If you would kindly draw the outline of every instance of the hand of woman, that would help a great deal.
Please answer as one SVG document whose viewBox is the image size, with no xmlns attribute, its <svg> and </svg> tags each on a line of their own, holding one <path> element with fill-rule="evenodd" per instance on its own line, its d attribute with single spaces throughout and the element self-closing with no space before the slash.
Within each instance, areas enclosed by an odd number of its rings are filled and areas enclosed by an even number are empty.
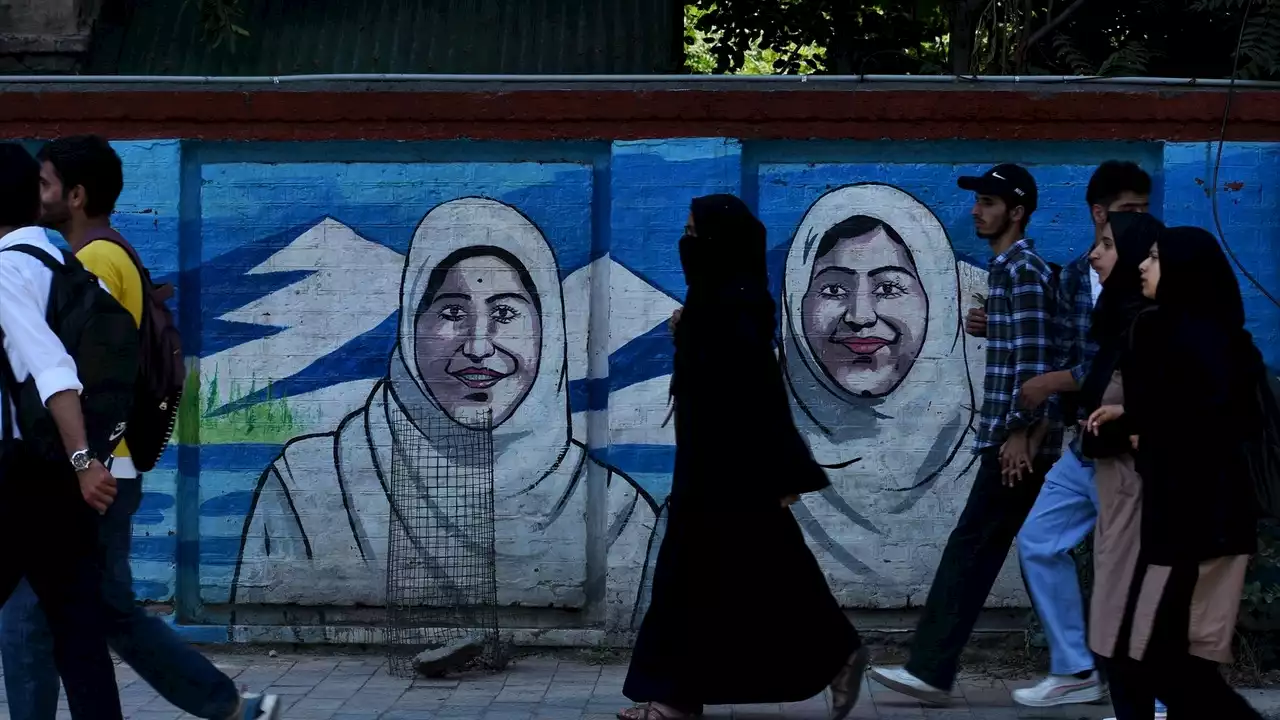
<svg viewBox="0 0 1280 720">
<path fill-rule="evenodd" d="M 788 508 L 792 505 L 800 501 L 800 495 L 789 495 L 781 499 L 781 506 L 784 508 Z"/>
<path fill-rule="evenodd" d="M 1125 411 L 1123 405 L 1104 405 L 1093 412 L 1084 423 L 1086 430 L 1098 436 L 1101 425 L 1117 420 L 1124 415 Z"/>
<path fill-rule="evenodd" d="M 678 307 L 673 312 L 668 323 L 669 332 L 674 335 L 676 327 L 680 320 L 683 308 Z"/>
</svg>

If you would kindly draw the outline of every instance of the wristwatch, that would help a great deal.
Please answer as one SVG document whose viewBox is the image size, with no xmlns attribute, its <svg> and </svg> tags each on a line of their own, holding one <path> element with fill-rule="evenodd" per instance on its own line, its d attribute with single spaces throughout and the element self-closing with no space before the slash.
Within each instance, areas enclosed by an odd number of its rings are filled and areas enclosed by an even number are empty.
<svg viewBox="0 0 1280 720">
<path fill-rule="evenodd" d="M 91 464 L 92 458 L 88 449 L 82 449 L 74 452 L 70 457 L 70 462 L 77 473 L 87 470 Z"/>
</svg>

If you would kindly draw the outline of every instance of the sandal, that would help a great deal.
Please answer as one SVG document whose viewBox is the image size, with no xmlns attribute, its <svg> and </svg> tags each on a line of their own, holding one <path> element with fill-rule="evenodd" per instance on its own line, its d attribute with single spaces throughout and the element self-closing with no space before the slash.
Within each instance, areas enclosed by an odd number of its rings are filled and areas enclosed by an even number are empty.
<svg viewBox="0 0 1280 720">
<path fill-rule="evenodd" d="M 854 652 L 831 684 L 832 708 L 830 720 L 843 720 L 851 711 L 858 701 L 863 682 L 865 671 L 869 664 L 869 650 L 864 646 Z M 636 720 L 629 718 L 625 720 Z"/>
<path fill-rule="evenodd" d="M 618 720 L 685 720 L 698 716 L 698 713 L 683 713 L 667 706 L 658 703 L 650 702 L 636 705 L 618 712 L 616 716 Z"/>
</svg>

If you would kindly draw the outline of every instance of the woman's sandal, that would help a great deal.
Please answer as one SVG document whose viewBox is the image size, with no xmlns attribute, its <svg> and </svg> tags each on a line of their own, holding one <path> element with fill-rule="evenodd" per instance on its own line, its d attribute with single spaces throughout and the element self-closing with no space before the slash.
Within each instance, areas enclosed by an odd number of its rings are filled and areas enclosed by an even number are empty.
<svg viewBox="0 0 1280 720">
<path fill-rule="evenodd" d="M 830 720 L 843 720 L 849 714 L 856 704 L 859 698 L 865 672 L 869 664 L 869 650 L 864 646 L 855 651 L 849 658 L 845 665 L 830 685 L 832 700 L 832 709 Z M 629 718 L 625 720 L 636 720 Z"/>
<path fill-rule="evenodd" d="M 642 703 L 618 712 L 616 716 L 618 720 L 687 720 L 698 716 L 697 714 L 683 713 L 659 704 L 650 702 L 651 703 Z"/>
</svg>

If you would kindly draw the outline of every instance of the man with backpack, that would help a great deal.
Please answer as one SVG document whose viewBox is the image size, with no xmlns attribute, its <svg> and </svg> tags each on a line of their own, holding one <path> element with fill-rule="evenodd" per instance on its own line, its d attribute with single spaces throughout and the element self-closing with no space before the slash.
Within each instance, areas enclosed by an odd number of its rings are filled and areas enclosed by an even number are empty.
<svg viewBox="0 0 1280 720">
<path fill-rule="evenodd" d="M 133 517 L 143 496 L 141 472 L 153 467 L 169 438 L 181 390 L 181 354 L 172 320 L 163 304 L 164 289 L 156 289 L 131 246 L 110 226 L 110 218 L 123 185 L 121 160 L 107 142 L 98 136 L 75 136 L 49 142 L 38 152 L 42 224 L 62 234 L 86 269 L 95 274 L 141 330 L 140 369 L 126 432 L 111 457 L 111 470 L 117 480 L 117 498 L 102 518 L 100 537 L 104 574 L 99 592 L 105 610 L 106 636 L 113 650 L 168 701 L 191 715 L 212 720 L 275 720 L 281 712 L 277 696 L 240 695 L 232 680 L 194 649 L 185 644 L 171 628 L 136 605 L 129 560 Z M 10 715 L 15 720 L 54 720 L 59 678 L 53 667 L 45 618 L 29 588 L 23 587 L 7 602 L 0 617 L 0 643 Z"/>
<path fill-rule="evenodd" d="M 0 599 L 8 598 L 25 576 L 28 594 L 38 599 L 48 619 L 46 653 L 53 678 L 63 677 L 72 718 L 118 720 L 122 715 L 113 667 L 103 630 L 102 604 L 95 597 L 102 580 L 96 562 L 97 515 L 110 509 L 116 494 L 116 481 L 91 448 L 80 396 L 84 389 L 75 360 L 47 320 L 52 293 L 65 278 L 59 252 L 36 225 L 40 214 L 39 164 L 17 143 L 0 143 L 0 355 L 0 540 Z M 28 419 L 41 414 L 54 437 L 35 437 Z M 62 457 L 51 457 L 40 451 L 56 444 Z"/>
</svg>

